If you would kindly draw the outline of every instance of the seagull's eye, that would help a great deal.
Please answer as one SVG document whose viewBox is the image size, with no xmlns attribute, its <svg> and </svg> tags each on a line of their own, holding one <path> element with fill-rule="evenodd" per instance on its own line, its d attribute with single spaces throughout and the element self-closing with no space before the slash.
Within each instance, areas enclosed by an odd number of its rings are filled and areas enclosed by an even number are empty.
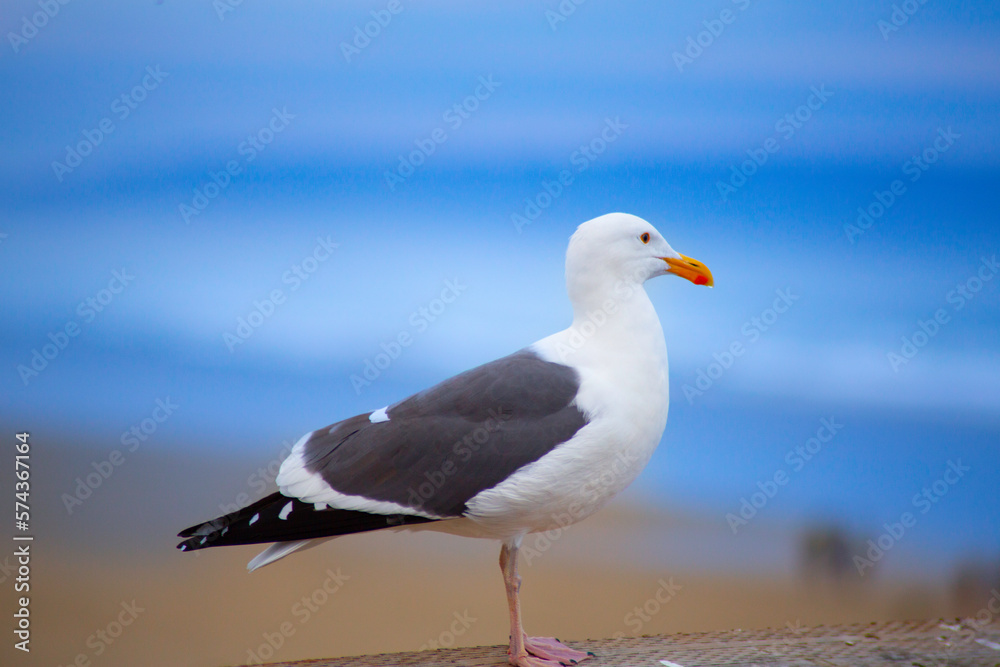
<svg viewBox="0 0 1000 667">
<path fill-rule="evenodd" d="M 648 244 L 648 243 L 650 239 L 650 235 L 648 232 L 646 233 L 641 234 L 640 239 L 643 244 Z"/>
</svg>

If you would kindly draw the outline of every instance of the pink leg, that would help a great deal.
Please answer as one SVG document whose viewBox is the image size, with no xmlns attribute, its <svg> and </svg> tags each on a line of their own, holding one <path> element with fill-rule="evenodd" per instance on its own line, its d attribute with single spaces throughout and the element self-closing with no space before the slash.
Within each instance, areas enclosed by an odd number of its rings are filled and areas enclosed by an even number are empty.
<svg viewBox="0 0 1000 667">
<path fill-rule="evenodd" d="M 500 566 L 503 573 L 509 607 L 511 626 L 509 657 L 510 664 L 519 667 L 556 667 L 560 665 L 572 665 L 585 659 L 593 654 L 575 650 L 565 646 L 553 638 L 529 637 L 524 632 L 521 620 L 519 594 L 521 579 L 517 571 L 517 558 L 519 543 L 511 541 L 503 544 L 500 556 Z"/>
</svg>

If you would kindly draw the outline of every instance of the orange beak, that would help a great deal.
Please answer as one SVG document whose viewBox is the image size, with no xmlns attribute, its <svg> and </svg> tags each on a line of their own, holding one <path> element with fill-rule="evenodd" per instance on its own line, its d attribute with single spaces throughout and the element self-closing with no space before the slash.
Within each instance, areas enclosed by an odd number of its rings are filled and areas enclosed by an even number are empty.
<svg viewBox="0 0 1000 667">
<path fill-rule="evenodd" d="M 710 287 L 714 287 L 714 279 L 709 269 L 702 263 L 692 258 L 682 255 L 679 259 L 669 258 L 662 258 L 670 267 L 668 271 L 688 280 L 697 285 L 706 285 Z"/>
</svg>

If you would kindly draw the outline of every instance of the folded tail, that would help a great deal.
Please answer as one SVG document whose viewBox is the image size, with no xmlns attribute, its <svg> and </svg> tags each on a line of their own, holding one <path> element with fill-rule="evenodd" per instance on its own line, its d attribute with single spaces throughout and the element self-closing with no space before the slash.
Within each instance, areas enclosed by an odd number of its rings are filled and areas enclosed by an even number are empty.
<svg viewBox="0 0 1000 667">
<path fill-rule="evenodd" d="M 275 557 L 266 560 L 270 562 L 304 546 L 312 540 L 406 525 L 430 522 L 435 519 L 403 514 L 382 515 L 358 511 L 329 508 L 324 504 L 305 503 L 276 492 L 240 510 L 188 528 L 177 534 L 184 539 L 176 548 L 187 551 L 211 547 L 276 542 L 286 543 L 303 542 L 296 547 L 276 545 L 269 550 Z"/>
</svg>

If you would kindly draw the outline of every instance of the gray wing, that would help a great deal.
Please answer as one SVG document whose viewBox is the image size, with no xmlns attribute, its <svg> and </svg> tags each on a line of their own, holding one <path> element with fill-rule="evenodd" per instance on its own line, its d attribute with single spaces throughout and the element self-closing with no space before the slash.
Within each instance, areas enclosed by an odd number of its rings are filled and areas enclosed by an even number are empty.
<svg viewBox="0 0 1000 667">
<path fill-rule="evenodd" d="M 502 481 L 522 467 L 537 460 L 571 438 L 588 420 L 575 403 L 580 378 L 572 367 L 543 360 L 529 348 L 458 375 L 385 409 L 387 420 L 372 422 L 370 414 L 356 416 L 319 430 L 300 443 L 302 471 L 318 476 L 338 493 L 392 503 L 419 514 L 441 517 L 461 517 L 470 498 Z"/>
</svg>

